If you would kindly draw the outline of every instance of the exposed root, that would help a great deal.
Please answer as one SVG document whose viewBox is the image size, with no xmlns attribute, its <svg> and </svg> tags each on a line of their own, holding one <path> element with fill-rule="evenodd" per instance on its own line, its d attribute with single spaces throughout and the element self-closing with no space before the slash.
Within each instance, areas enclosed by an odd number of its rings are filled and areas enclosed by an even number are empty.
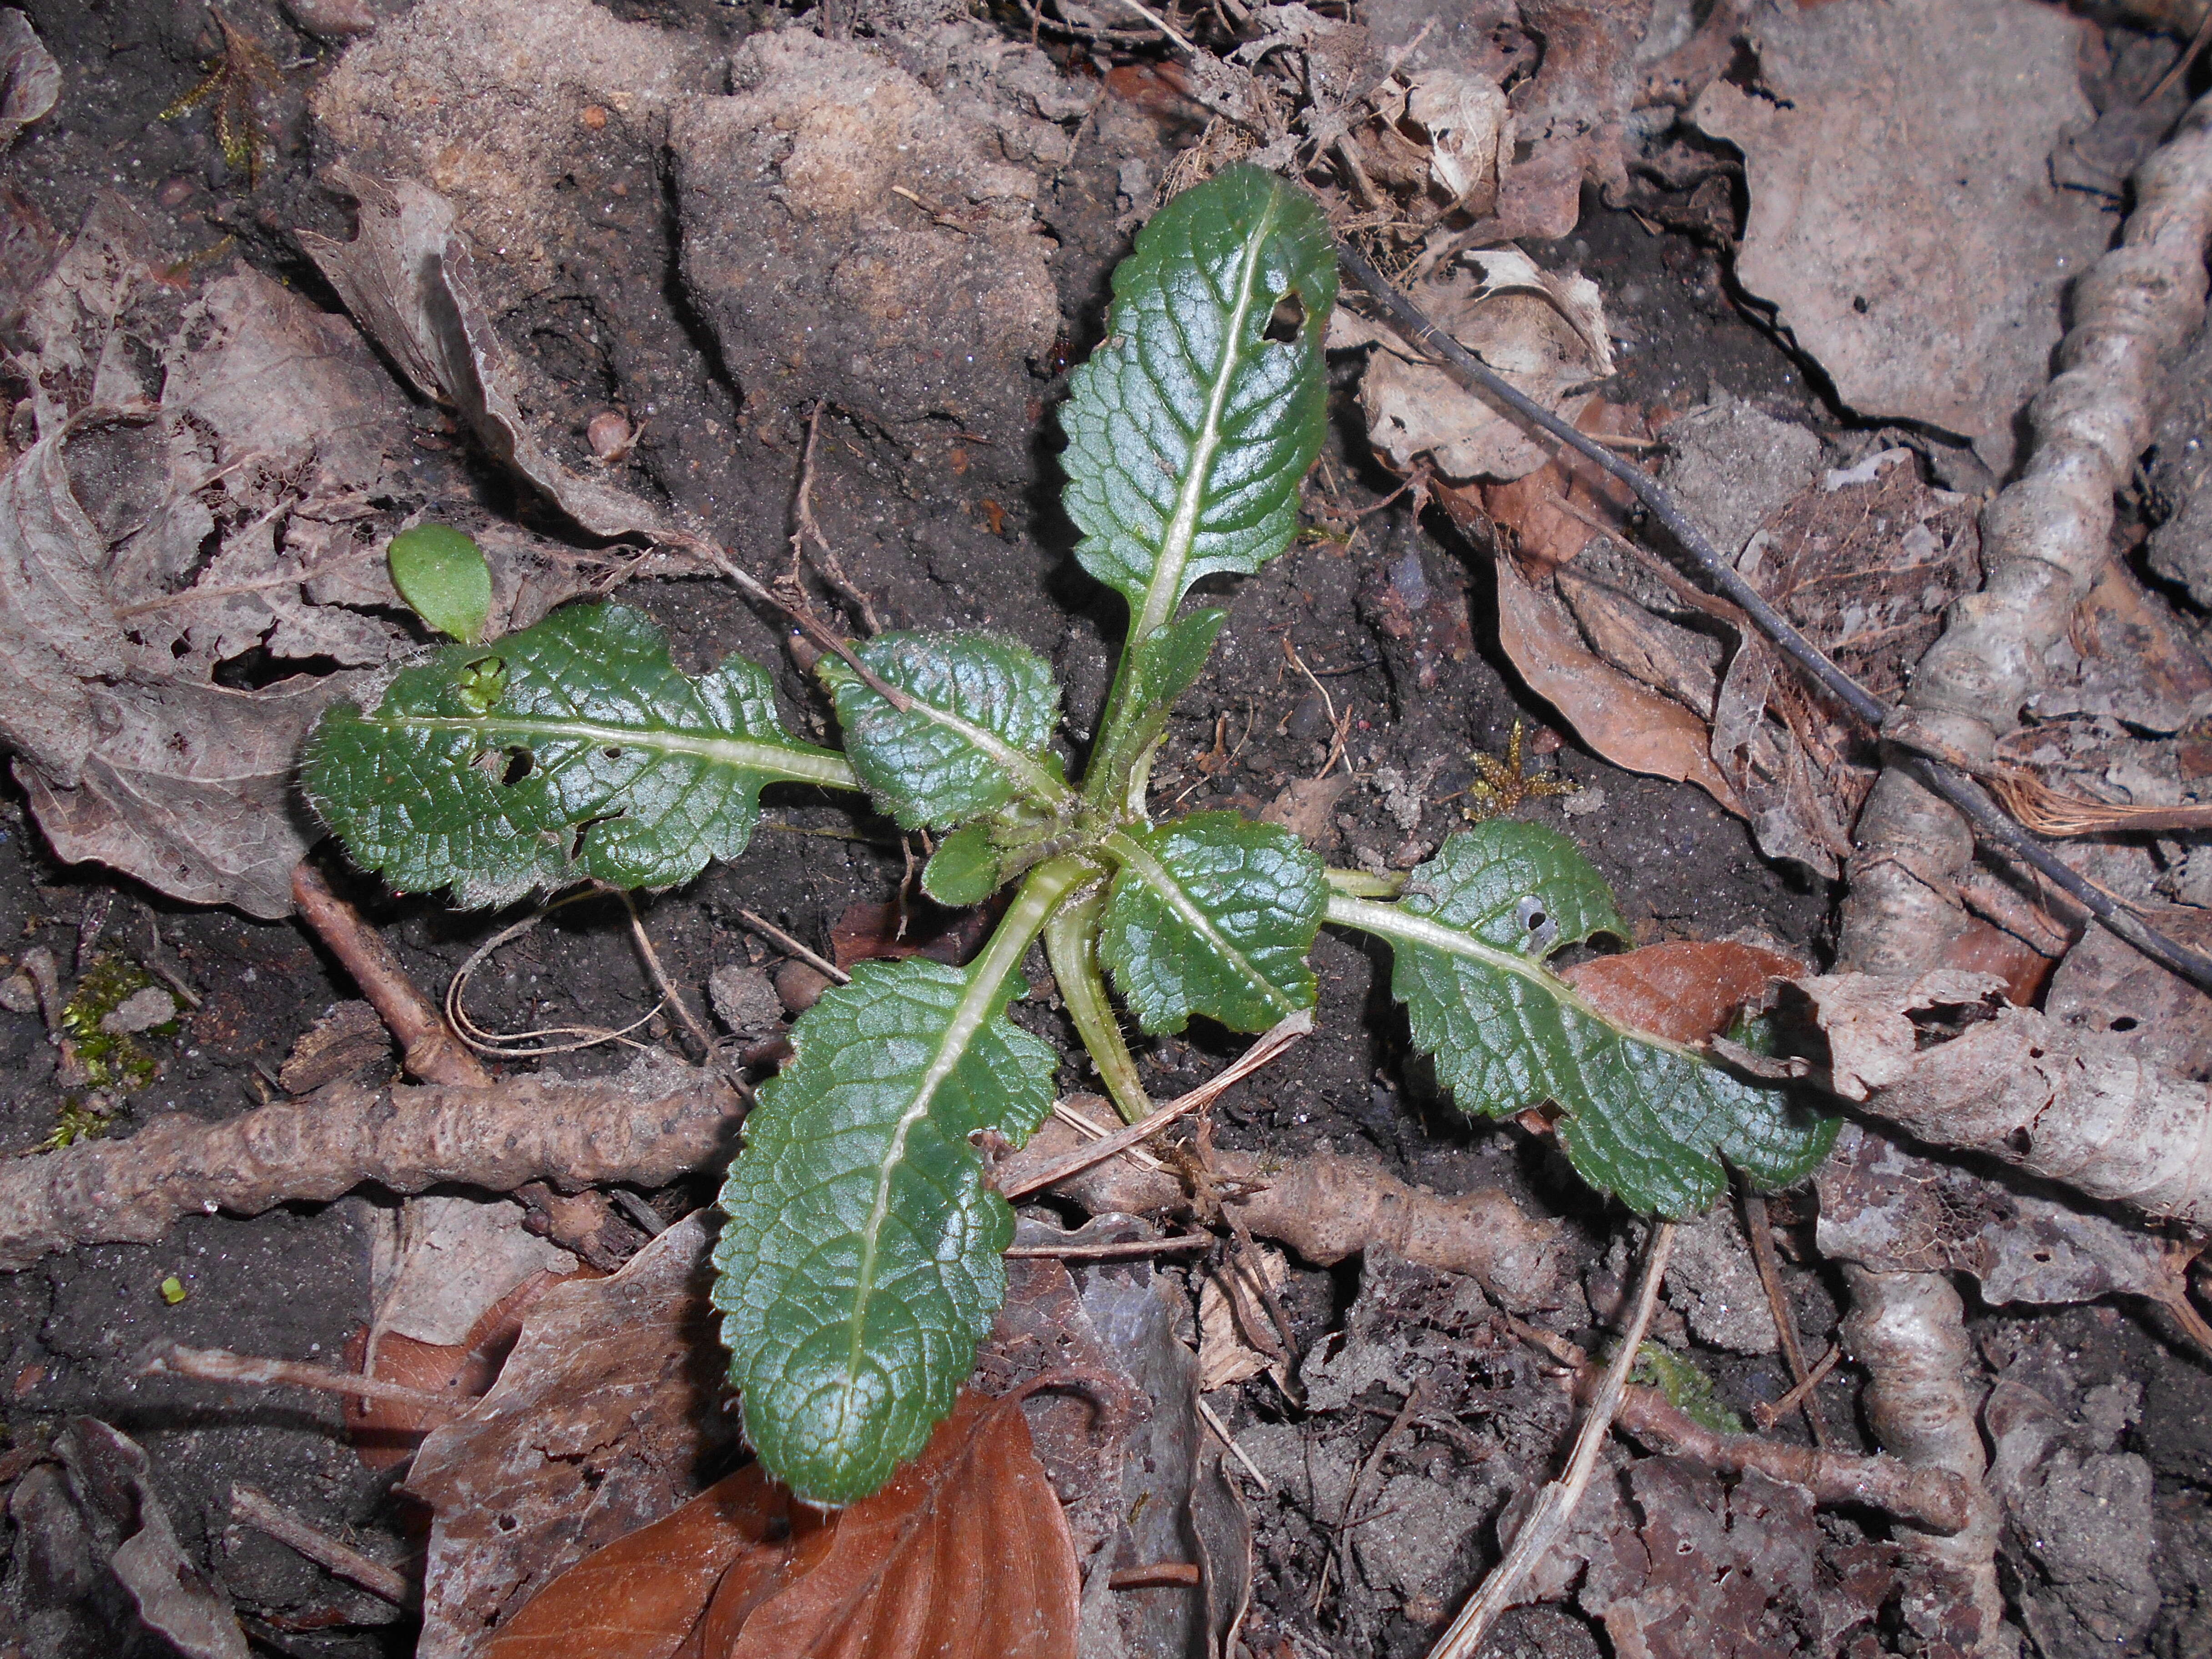
<svg viewBox="0 0 2212 1659">
<path fill-rule="evenodd" d="M 482 1087 L 491 1083 L 491 1075 L 459 1041 L 427 997 L 415 986 L 385 939 L 330 888 L 319 872 L 305 860 L 294 868 L 291 888 L 296 912 L 337 957 L 399 1043 L 407 1072 L 429 1084 Z"/>
<path fill-rule="evenodd" d="M 378 1090 L 349 1083 L 213 1124 L 180 1115 L 159 1118 L 127 1139 L 93 1141 L 0 1165 L 0 1270 L 21 1269 L 47 1254 L 94 1243 L 158 1241 L 179 1216 L 223 1210 L 252 1216 L 283 1202 L 331 1200 L 368 1182 L 404 1194 L 452 1182 L 504 1193 L 540 1178 L 569 1188 L 612 1181 L 653 1188 L 726 1156 L 743 1105 L 726 1085 L 703 1073 L 635 1092 L 617 1084 L 526 1078 L 485 1088 L 431 1086 Z"/>
<path fill-rule="evenodd" d="M 1660 1454 L 1686 1458 L 1720 1473 L 1734 1474 L 1750 1470 L 1804 1487 L 1822 1504 L 1867 1504 L 1937 1533 L 1955 1534 L 1970 1522 L 1973 1500 L 1969 1483 L 1948 1469 L 1916 1468 L 1891 1456 L 1863 1456 L 1711 1430 L 1671 1403 L 1662 1390 L 1632 1383 L 1625 1390 L 1614 1422 L 1620 1429 Z M 1571 1368 L 1577 1398 L 1587 1401 L 1601 1385 L 1604 1371 L 1573 1343 L 1516 1320 L 1510 1322 L 1516 1334 L 1544 1348 Z"/>
<path fill-rule="evenodd" d="M 1224 1203 L 1253 1234 L 1285 1244 L 1310 1262 L 1328 1266 L 1378 1244 L 1413 1262 L 1472 1276 L 1501 1304 L 1517 1312 L 1559 1306 L 1572 1294 L 1571 1266 L 1561 1240 L 1561 1223 L 1528 1216 L 1505 1193 L 1487 1189 L 1450 1199 L 1406 1184 L 1371 1161 L 1326 1153 L 1285 1162 L 1261 1156 L 1218 1150 L 1212 1156 L 1212 1179 L 1233 1193 Z M 1055 1189 L 1091 1211 L 1141 1213 L 1180 1208 L 1190 1201 L 1180 1178 L 1164 1170 L 1146 1170 L 1118 1158 L 1057 1182 Z M 1021 1157 L 1022 1166 L 1082 1144 L 1077 1132 L 1053 1120 L 1038 1131 Z"/>
<path fill-rule="evenodd" d="M 2022 477 L 1997 496 L 1983 515 L 1984 588 L 1954 606 L 1945 633 L 1922 659 L 1887 735 L 1905 745 L 1981 768 L 1990 763 L 1996 738 L 2013 729 L 2051 646 L 2061 639 L 2109 555 L 2115 498 L 2151 440 L 2165 368 L 2203 319 L 2207 283 L 2203 250 L 2212 229 L 2212 100 L 2201 100 L 2136 174 L 2137 204 L 2126 222 L 2122 246 L 2102 257 L 2074 292 L 2075 323 L 2060 348 L 2061 372 L 2030 406 L 2034 451 Z M 1972 859 L 1972 837 L 1963 820 L 1898 765 L 1887 768 L 1862 817 L 1845 912 L 1844 966 L 1888 973 L 1930 965 L 1969 925 L 1952 891 Z"/>
<path fill-rule="evenodd" d="M 2018 1651 L 2018 1635 L 2004 1623 L 2005 1606 L 1993 1565 L 2001 1527 L 1997 1505 L 1984 1483 L 1987 1461 L 1978 1424 L 1979 1389 L 1971 1382 L 1979 1370 L 1964 1331 L 1962 1304 L 1946 1276 L 1930 1273 L 1887 1273 L 1846 1267 L 1853 1306 L 1844 1324 L 1844 1344 L 1870 1374 L 1864 1402 L 1868 1423 L 1884 1447 L 1924 1471 L 1949 1471 L 1962 1480 L 1966 1497 L 1965 1524 L 1948 1535 L 1918 1531 L 1906 1534 L 1907 1547 L 1921 1569 L 1906 1586 L 1905 1618 L 1932 1651 L 2007 1655 Z"/>
<path fill-rule="evenodd" d="M 2075 323 L 2060 349 L 2062 372 L 2031 405 L 2036 442 L 2026 471 L 1983 514 L 1984 589 L 1954 605 L 1945 634 L 1917 665 L 1905 702 L 1884 729 L 1896 744 L 1981 769 L 2014 723 L 2051 646 L 2063 635 L 2109 553 L 2115 495 L 2150 440 L 2163 367 L 2203 318 L 2207 283 L 2203 254 L 2212 227 L 2212 99 L 2193 106 L 2177 135 L 2137 173 L 2138 203 L 2119 247 L 2103 257 L 2075 291 Z M 1995 1571 L 1998 1509 L 1988 1489 L 1973 1378 L 1978 1370 L 1956 1292 L 1943 1275 L 1875 1273 L 1852 1266 L 1846 1344 L 1869 1370 L 1868 1419 L 1882 1446 L 1916 1464 L 1956 1472 L 1972 1485 L 1970 1523 L 1949 1538 L 1910 1532 L 1902 1540 L 1918 1568 L 1906 1595 L 1906 1617 L 1930 1647 L 1984 1656 L 2017 1651 Z M 1949 1145 L 1962 1145 L 1963 1124 L 1944 1115 L 1955 1109 L 1987 1123 L 1972 1141 L 2019 1164 L 2030 1156 L 2067 1166 L 2057 1176 L 2080 1184 L 2099 1157 L 2179 1158 L 2194 1168 L 2198 1139 L 2161 1147 L 2174 1126 L 2139 1117 L 2116 1142 L 2115 1099 L 2063 1060 L 1999 1077 L 1972 1065 L 1981 1045 L 2002 1042 L 2016 1062 L 2028 1056 L 2002 1020 L 1934 1050 L 1922 1100 L 1911 1097 L 1912 1064 L 1869 1105 Z M 1941 965 L 1972 925 L 1958 894 L 1974 860 L 1974 831 L 1908 764 L 1887 766 L 1860 817 L 1844 914 L 1842 964 L 1863 972 L 1914 975 Z M 1972 1073 L 1994 1098 L 1925 1088 L 1938 1075 L 1960 1083 Z M 2138 1170 L 2109 1184 L 2156 1191 Z M 2129 1103 L 2151 1104 L 2138 1073 Z M 2128 916 L 2109 925 L 2135 940 Z"/>
</svg>

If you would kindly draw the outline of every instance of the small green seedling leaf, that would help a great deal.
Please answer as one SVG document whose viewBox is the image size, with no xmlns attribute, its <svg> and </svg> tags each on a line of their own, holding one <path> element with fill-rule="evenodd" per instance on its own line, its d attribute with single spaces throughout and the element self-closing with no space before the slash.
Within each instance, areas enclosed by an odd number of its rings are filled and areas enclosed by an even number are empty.
<svg viewBox="0 0 2212 1659">
<path fill-rule="evenodd" d="M 1180 1031 L 1194 1013 L 1238 1030 L 1261 1031 L 1316 1001 L 1316 981 L 1305 962 L 1327 905 L 1327 888 L 1322 862 L 1291 831 L 1225 811 L 1194 815 L 1158 830 L 1115 834 L 1104 845 L 1121 865 L 1109 892 L 1097 951 L 1131 1011 L 1148 1033 Z"/>
<path fill-rule="evenodd" d="M 851 985 L 829 991 L 793 1027 L 793 1060 L 762 1091 L 719 1201 L 728 1219 L 714 1259 L 720 1272 L 713 1291 L 749 1438 L 769 1469 L 801 1497 L 819 1503 L 850 1503 L 874 1491 L 925 1443 L 933 1425 L 950 1409 L 1006 1292 L 1002 1254 L 1013 1237 L 1012 1211 L 989 1187 L 969 1135 L 989 1129 L 1019 1143 L 1050 1109 L 1057 1054 L 1005 1018 L 1016 977 L 912 959 L 857 964 Z"/>
<path fill-rule="evenodd" d="M 1438 1075 L 1464 1109 L 1504 1116 L 1548 1100 L 1562 1113 L 1558 1129 L 1573 1165 L 1586 1181 L 1641 1212 L 1683 1218 L 1702 1212 L 1725 1188 L 1724 1158 L 1765 1187 L 1788 1184 L 1816 1167 L 1832 1142 L 1838 1124 L 1796 1108 L 1781 1091 L 1739 1081 L 1689 1049 L 1615 1028 L 1540 964 L 1558 948 L 1598 933 L 1626 934 L 1605 882 L 1567 838 L 1540 826 L 1496 819 L 1449 839 L 1434 859 L 1414 871 L 1397 906 L 1333 901 L 1330 917 L 1389 938 L 1395 951 L 1393 992 L 1408 1011 L 1415 1045 L 1434 1056 Z"/>
<path fill-rule="evenodd" d="M 1067 434 L 1066 509 L 1085 534 L 1076 553 L 1088 571 L 1124 594 L 1132 608 L 1131 641 L 1139 643 L 1167 622 L 1190 584 L 1213 572 L 1255 572 L 1286 546 L 1294 531 L 1299 482 L 1318 453 L 1327 428 L 1322 347 L 1337 288 L 1334 246 L 1317 204 L 1300 188 L 1256 167 L 1237 165 L 1175 198 L 1152 218 L 1115 274 L 1108 339 L 1074 374 L 1062 417 Z"/>
<path fill-rule="evenodd" d="M 386 551 L 389 571 L 400 596 L 428 626 L 468 644 L 483 640 L 493 599 L 490 568 L 476 542 L 464 532 L 447 526 L 423 523 L 394 536 Z"/>
<path fill-rule="evenodd" d="M 921 883 L 925 892 L 936 903 L 956 909 L 982 903 L 1000 886 L 1002 854 L 985 825 L 966 826 L 943 839 L 924 868 Z"/>
<path fill-rule="evenodd" d="M 1130 713 L 1106 728 L 1085 781 L 1092 799 L 1142 817 L 1146 810 L 1141 783 L 1146 756 L 1163 734 L 1173 705 L 1202 672 L 1228 612 L 1212 608 L 1196 611 L 1168 623 L 1129 648 L 1119 702 Z M 1138 779 L 1137 799 L 1113 800 L 1132 778 Z"/>
<path fill-rule="evenodd" d="M 1019 799 L 1049 800 L 1066 794 L 1058 764 L 1047 748 L 1058 717 L 1059 695 L 1048 668 L 1036 654 L 1011 639 L 974 632 L 886 633 L 861 646 L 855 653 L 872 672 L 909 697 L 911 707 L 900 710 L 836 657 L 824 657 L 817 670 L 834 696 L 849 759 L 864 786 L 902 828 L 948 828 L 997 811 Z"/>
<path fill-rule="evenodd" d="M 175 1306 L 186 1300 L 189 1293 L 186 1287 L 179 1277 L 173 1274 L 163 1279 L 159 1285 L 159 1291 L 166 1304 Z"/>
<path fill-rule="evenodd" d="M 301 781 L 307 796 L 355 859 L 404 891 L 450 887 L 462 906 L 494 904 L 589 877 L 624 887 L 664 887 L 690 879 L 710 859 L 735 857 L 752 834 L 761 787 L 781 779 L 851 788 L 854 777 L 841 756 L 796 742 L 780 726 L 767 673 L 738 658 L 695 680 L 675 669 L 660 629 L 640 612 L 611 604 L 568 607 L 491 647 L 452 646 L 398 673 L 374 708 L 335 704 L 311 735 Z"/>
</svg>

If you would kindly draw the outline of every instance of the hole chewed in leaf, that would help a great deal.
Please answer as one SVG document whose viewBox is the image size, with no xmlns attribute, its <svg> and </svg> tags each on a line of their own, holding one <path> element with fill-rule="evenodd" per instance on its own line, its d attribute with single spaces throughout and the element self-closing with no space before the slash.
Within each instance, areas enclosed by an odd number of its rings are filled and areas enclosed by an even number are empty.
<svg viewBox="0 0 2212 1659">
<path fill-rule="evenodd" d="M 1300 337 L 1307 319 L 1306 307 L 1295 291 L 1284 295 L 1275 304 L 1261 336 L 1267 341 L 1285 344 L 1295 343 Z"/>
</svg>

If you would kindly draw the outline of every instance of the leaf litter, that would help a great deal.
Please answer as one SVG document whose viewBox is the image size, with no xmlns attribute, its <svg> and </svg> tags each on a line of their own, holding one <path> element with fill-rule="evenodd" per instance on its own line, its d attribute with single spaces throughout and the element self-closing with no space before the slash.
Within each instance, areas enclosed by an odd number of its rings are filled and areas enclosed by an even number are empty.
<svg viewBox="0 0 2212 1659">
<path fill-rule="evenodd" d="M 1482 190 L 1493 189 L 1497 201 L 1507 199 L 1506 179 L 1519 163 L 1528 173 L 1516 182 L 1512 200 L 1526 203 L 1532 196 L 1550 205 L 1528 212 L 1529 223 L 1556 222 L 1562 210 L 1565 215 L 1561 232 L 1573 227 L 1572 189 L 1563 189 L 1559 180 L 1569 178 L 1577 190 L 1584 173 L 1618 182 L 1618 136 L 1589 137 L 1593 129 L 1602 130 L 1604 122 L 1577 122 L 1572 152 L 1578 168 L 1565 166 L 1565 149 L 1555 155 L 1547 150 L 1546 144 L 1565 145 L 1538 120 L 1531 123 L 1540 128 L 1538 141 L 1527 155 L 1501 162 L 1499 156 L 1513 156 L 1513 146 L 1504 143 L 1491 150 L 1492 176 L 1486 179 L 1483 158 L 1486 133 L 1503 138 L 1511 132 L 1507 125 L 1490 125 L 1492 101 L 1478 91 L 1444 102 L 1434 81 L 1424 85 L 1416 81 L 1422 92 L 1412 130 L 1440 139 L 1431 161 L 1437 189 L 1449 191 L 1479 204 Z M 1692 702 L 1677 695 L 1686 684 L 1695 683 L 1694 664 L 1703 658 L 1712 682 L 1711 698 L 1717 706 L 1724 682 L 1721 669 L 1731 661 L 1727 650 L 1734 645 L 1733 665 L 1726 667 L 1726 677 L 1734 678 L 1739 666 L 1756 660 L 1747 638 L 1738 632 L 1732 641 L 1726 629 L 1713 629 L 1690 619 L 1679 604 L 1671 610 L 1663 601 L 1643 611 L 1645 621 L 1631 616 L 1628 630 L 1638 632 L 1645 641 L 1654 639 L 1668 641 L 1674 669 L 1672 676 L 1656 668 L 1650 669 L 1651 678 L 1626 678 L 1626 681 L 1678 707 L 1689 708 L 1696 718 L 1694 725 L 1683 727 L 1691 742 L 1703 741 L 1706 762 L 1714 767 L 1723 787 L 1742 790 L 1742 782 L 1717 769 L 1723 764 L 1713 753 L 1714 731 L 1724 725 L 1715 707 L 1700 713 Z M 1571 51 L 1565 40 L 1547 40 L 1543 74 L 1553 81 L 1546 96 L 1552 96 L 1572 77 L 1579 77 L 1587 95 L 1597 97 L 1601 109 L 1611 107 L 1616 118 L 1626 110 L 1626 99 L 1619 89 L 1626 85 L 1628 58 L 1617 31 L 1601 30 Z M 1663 1582 L 1656 1564 L 1640 1589 L 1633 1581 L 1635 1574 L 1624 1571 L 1616 1582 L 1608 1580 L 1592 1599 L 1594 1602 L 1613 1597 L 1604 1615 L 1617 1642 L 1628 1650 L 1652 1641 L 1651 1626 L 1672 1615 L 1676 1616 L 1702 1592 Z M 1722 1506 L 1717 1491 L 1669 1489 L 1656 1473 L 1631 1486 L 1639 1501 L 1649 1499 L 1645 1525 L 1654 1524 L 1654 1516 L 1680 1526 L 1687 1512 L 1681 1504 L 1701 1505 L 1717 1515 Z M 1588 641 L 1601 626 L 1590 619 L 1600 616 L 1603 599 L 1594 597 L 1587 583 L 1578 595 L 1580 606 L 1563 598 L 1559 601 L 1569 627 L 1588 659 L 1619 675 L 1619 665 L 1590 650 Z M 1547 20 L 1544 8 L 1524 6 L 1517 24 L 1509 24 L 1498 32 L 1510 39 L 1502 47 L 1495 34 L 1486 47 L 1502 64 L 1516 60 L 1510 38 L 1517 27 L 1535 26 L 1540 29 Z M 1304 44 L 1338 51 L 1348 64 L 1362 61 L 1349 39 L 1328 37 L 1346 27 L 1325 25 L 1309 33 Z M 1393 149 L 1393 140 L 1384 137 L 1380 125 L 1370 125 L 1359 140 L 1359 153 L 1379 158 Z M 1790 740 L 1803 743 L 1803 736 L 1784 711 L 1764 705 L 1765 725 L 1785 728 Z M 2130 691 L 2124 673 L 2103 694 L 2109 710 L 2124 709 Z M 1747 668 L 1735 702 L 1739 708 L 1751 709 L 1751 719 L 1761 719 L 1762 712 L 1749 692 L 1756 679 Z M 2095 1005 L 2096 991 L 2088 988 L 2073 1005 L 2079 1018 L 2086 1018 Z M 1714 1559 L 1725 1559 L 1730 1546 L 1723 1540 L 1708 1540 L 1709 1552 Z M 1721 651 L 1709 653 L 1698 648 L 1696 640 L 1710 640 L 1720 634 Z M 1536 106 L 1532 113 L 1539 118 L 1544 115 L 1543 100 L 1522 94 L 1522 106 Z M 1387 1260 L 1378 1254 L 1368 1267 L 1370 1275 L 1387 1272 Z M 1378 161 L 1369 168 L 1371 178 L 1390 179 L 1390 168 Z M 1775 1561 L 1765 1561 L 1778 1580 L 1795 1579 Z M 1389 1578 L 1389 1569 L 1381 1569 L 1382 1578 L 1403 1589 L 1413 1581 Z M 1772 1633 L 1770 1626 L 1759 1626 L 1755 1617 L 1747 1627 L 1756 1635 Z M 1823 837 L 1807 832 L 1802 846 L 1820 847 Z M 1627 586 L 1618 569 L 1602 573 L 1620 586 Z M 1662 626 L 1671 626 L 1692 637 L 1686 641 L 1662 631 Z M 1899 664 L 1910 661 L 1914 651 L 1900 649 L 1895 659 Z M 1872 603 L 1875 611 L 1892 599 L 1878 593 Z M 1626 1607 L 1616 1629 L 1611 1607 Z M 1377 24 L 1376 40 L 1386 45 L 1387 29 Z M 1802 1641 L 1814 1626 L 1803 1626 L 1793 1632 Z M 1644 1650 L 1665 1651 L 1668 1637 L 1661 1636 L 1658 1648 Z M 1848 816 L 1832 817 L 1831 824 L 1848 824 Z M 2038 1459 L 2022 1455 L 2025 1466 L 2034 1466 Z M 1615 621 L 1623 614 L 1616 605 L 1609 613 Z M 1644 659 L 1647 664 L 1658 659 L 1647 651 Z M 1753 1520 L 1772 1522 L 1763 1511 Z M 1416 100 L 1407 100 L 1408 112 L 1416 108 Z M 1925 626 L 1920 618 L 1905 617 L 1916 625 Z M 1531 163 L 1539 161 L 1547 170 L 1541 173 Z M 1892 474 L 1915 469 L 1891 467 Z M 1780 1532 L 1791 1534 L 1793 1528 L 1784 1525 Z M 1401 131 L 1397 143 L 1410 143 Z M 1541 221 L 1544 212 L 1552 215 L 1551 222 Z M 2101 654 L 2109 661 L 2113 654 L 2109 650 Z M 1522 33 L 1521 40 L 1525 46 L 1529 37 Z M 1223 95 L 1217 88 L 1212 94 L 1217 99 Z M 1964 427 L 1951 427 L 1951 430 L 1965 432 Z M 2135 793 L 2124 784 L 2116 787 Z M 1395 44 L 1406 44 L 1403 34 Z M 1742 730 L 1740 720 L 1731 730 Z M 1701 738 L 1695 728 L 1705 727 Z M 2000 1450 L 2006 1437 L 2000 1434 Z M 1824 1630 L 1820 1640 L 1830 1639 Z M 1902 606 L 1902 594 L 1894 597 Z M 1832 776 L 1821 781 L 1833 783 Z"/>
</svg>

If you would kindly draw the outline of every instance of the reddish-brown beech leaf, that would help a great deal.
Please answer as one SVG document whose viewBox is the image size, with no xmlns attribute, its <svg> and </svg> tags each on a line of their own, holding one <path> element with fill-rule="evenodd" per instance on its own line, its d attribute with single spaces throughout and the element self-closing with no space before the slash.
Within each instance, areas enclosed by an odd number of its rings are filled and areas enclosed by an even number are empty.
<svg viewBox="0 0 2212 1659">
<path fill-rule="evenodd" d="M 1651 945 L 1614 956 L 1595 958 L 1564 969 L 1563 975 L 1600 1012 L 1618 1023 L 1679 1042 L 1698 1043 L 1725 1030 L 1741 1007 L 1762 998 L 1770 978 L 1800 979 L 1810 971 L 1803 963 L 1774 951 L 1728 941 L 1676 941 Z"/>
<path fill-rule="evenodd" d="M 1079 1594 L 1073 1542 L 1057 1497 L 1036 1455 L 1018 1403 L 966 1391 L 918 1458 L 876 1495 L 837 1514 L 834 1524 L 793 1542 L 794 1583 L 755 1607 L 727 1654 L 703 1653 L 700 1659 L 1074 1659 Z"/>
<path fill-rule="evenodd" d="M 788 1562 L 788 1545 L 766 1543 L 772 1534 L 785 1537 L 807 1519 L 787 1492 L 755 1464 L 726 1477 L 667 1516 L 623 1537 L 582 1559 L 532 1600 L 481 1651 L 485 1659 L 668 1659 L 701 1631 L 702 1611 L 741 1559 L 751 1573 Z"/>
<path fill-rule="evenodd" d="M 1057 1495 L 1036 1455 L 1018 1402 L 966 1390 L 921 1455 L 872 1498 L 827 1516 L 799 1504 L 754 1466 L 729 1477 L 668 1516 L 593 1553 L 548 1586 L 480 1651 L 485 1659 L 1074 1659 L 1079 1592 L 1073 1545 Z"/>
<path fill-rule="evenodd" d="M 592 1552 L 673 1512 L 697 1492 L 696 1471 L 722 1454 L 734 1431 L 734 1419 L 713 1409 L 720 1386 L 712 1364 L 714 1316 L 706 1299 L 714 1228 L 697 1213 L 665 1231 L 613 1277 L 556 1285 L 533 1304 L 495 1385 L 464 1415 L 432 1431 L 415 1458 L 405 1489 L 434 1508 L 416 1659 L 477 1659 L 485 1643 L 544 1588 Z"/>
<path fill-rule="evenodd" d="M 969 909 L 950 910 L 917 895 L 902 909 L 899 905 L 857 902 L 848 907 L 831 929 L 831 951 L 837 967 L 848 970 L 858 962 L 872 959 L 896 960 L 915 955 L 955 966 L 964 964 L 981 945 L 1005 908 L 1003 900 Z"/>
</svg>

